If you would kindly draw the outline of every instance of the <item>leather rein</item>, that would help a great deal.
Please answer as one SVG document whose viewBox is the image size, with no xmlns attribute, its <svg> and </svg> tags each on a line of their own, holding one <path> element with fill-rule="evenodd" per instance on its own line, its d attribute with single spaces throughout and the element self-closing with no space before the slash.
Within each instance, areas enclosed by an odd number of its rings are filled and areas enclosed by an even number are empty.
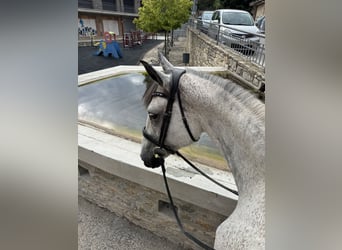
<svg viewBox="0 0 342 250">
<path fill-rule="evenodd" d="M 166 176 L 166 170 L 164 164 L 164 160 L 163 155 L 165 155 L 165 150 L 171 154 L 176 154 L 179 156 L 197 171 L 210 180 L 216 184 L 229 191 L 237 195 L 238 195 L 238 192 L 229 188 L 225 186 L 213 179 L 198 168 L 194 165 L 181 154 L 177 151 L 166 145 L 165 146 L 165 141 L 170 123 L 172 112 L 173 104 L 177 95 L 179 107 L 181 114 L 183 123 L 190 137 L 195 143 L 199 139 L 195 139 L 191 131 L 186 118 L 184 112 L 180 96 L 179 87 L 179 81 L 181 77 L 186 71 L 175 67 L 172 71 L 171 84 L 170 92 L 169 96 L 161 92 L 156 92 L 152 93 L 152 97 L 160 97 L 168 99 L 166 109 L 163 115 L 163 119 L 160 133 L 159 140 L 156 140 L 153 135 L 148 134 L 145 126 L 142 132 L 144 137 L 149 141 L 159 147 L 153 149 L 154 157 L 159 159 L 162 170 L 165 184 L 169 200 L 178 225 L 181 230 L 184 234 L 186 236 L 200 246 L 205 249 L 212 250 L 212 248 L 196 238 L 189 233 L 185 231 L 183 226 L 179 218 L 177 211 L 173 202 L 172 196 L 169 188 Z"/>
</svg>

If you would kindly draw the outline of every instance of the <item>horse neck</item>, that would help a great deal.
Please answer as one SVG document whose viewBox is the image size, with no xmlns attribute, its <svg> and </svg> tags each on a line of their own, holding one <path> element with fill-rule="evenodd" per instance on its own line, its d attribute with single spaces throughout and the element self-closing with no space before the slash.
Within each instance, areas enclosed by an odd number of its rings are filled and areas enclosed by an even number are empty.
<svg viewBox="0 0 342 250">
<path fill-rule="evenodd" d="M 203 132 L 207 133 L 214 141 L 218 142 L 232 172 L 239 190 L 240 196 L 244 193 L 248 193 L 256 189 L 261 190 L 255 186 L 264 189 L 265 167 L 264 156 L 265 158 L 265 136 L 264 117 L 252 112 L 250 107 L 246 105 L 228 91 L 224 91 L 224 87 L 198 77 L 183 76 L 185 84 L 181 84 L 180 89 L 185 104 L 189 114 L 197 114 L 191 118 L 198 120 Z M 254 101 L 258 103 L 259 99 Z"/>
</svg>

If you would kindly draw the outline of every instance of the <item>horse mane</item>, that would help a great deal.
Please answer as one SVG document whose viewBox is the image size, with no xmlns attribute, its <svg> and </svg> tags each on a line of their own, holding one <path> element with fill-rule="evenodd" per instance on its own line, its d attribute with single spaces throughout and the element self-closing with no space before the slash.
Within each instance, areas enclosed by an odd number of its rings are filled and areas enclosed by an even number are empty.
<svg viewBox="0 0 342 250">
<path fill-rule="evenodd" d="M 211 82 L 223 90 L 221 93 L 227 92 L 233 96 L 237 100 L 248 108 L 250 112 L 254 114 L 259 119 L 265 119 L 265 111 L 264 107 L 265 107 L 264 103 L 257 97 L 257 94 L 253 93 L 252 90 L 247 89 L 232 81 L 215 75 L 190 69 L 187 69 L 187 73 L 193 74 L 203 79 Z"/>
<path fill-rule="evenodd" d="M 230 80 L 217 76 L 203 72 L 197 71 L 191 69 L 187 69 L 187 72 L 203 79 L 211 82 L 217 86 L 223 89 L 223 92 L 227 92 L 235 98 L 242 104 L 246 106 L 250 111 L 252 113 L 259 119 L 265 119 L 264 103 L 258 99 L 256 95 L 252 91 L 245 88 Z M 146 108 L 150 103 L 152 99 L 152 93 L 156 91 L 159 85 L 155 81 L 151 79 L 150 80 L 148 75 L 145 81 L 146 85 L 146 89 L 143 95 L 143 102 Z"/>
</svg>

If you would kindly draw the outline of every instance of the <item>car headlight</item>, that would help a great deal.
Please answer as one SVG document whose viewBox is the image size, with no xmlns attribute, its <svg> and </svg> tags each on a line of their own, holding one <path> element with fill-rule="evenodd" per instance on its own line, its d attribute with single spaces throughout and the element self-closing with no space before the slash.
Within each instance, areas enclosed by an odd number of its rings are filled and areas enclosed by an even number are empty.
<svg viewBox="0 0 342 250">
<path fill-rule="evenodd" d="M 232 32 L 228 29 L 224 29 L 223 32 L 224 35 L 230 36 Z"/>
</svg>

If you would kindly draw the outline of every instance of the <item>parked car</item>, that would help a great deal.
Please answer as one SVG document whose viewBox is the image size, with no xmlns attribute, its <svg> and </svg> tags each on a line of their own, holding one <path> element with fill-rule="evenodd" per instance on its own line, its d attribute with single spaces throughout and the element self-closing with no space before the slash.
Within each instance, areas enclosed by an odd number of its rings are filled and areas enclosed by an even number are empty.
<svg viewBox="0 0 342 250">
<path fill-rule="evenodd" d="M 259 28 L 261 24 L 262 20 L 266 17 L 263 15 L 259 16 L 255 19 L 255 25 Z"/>
<path fill-rule="evenodd" d="M 214 11 L 211 22 L 209 26 L 209 36 L 215 39 L 218 39 L 219 42 L 231 47 L 243 53 L 253 53 L 254 49 L 260 41 L 259 37 L 254 34 L 260 33 L 254 22 L 253 18 L 249 12 L 241 10 L 229 9 L 219 9 Z"/>
<path fill-rule="evenodd" d="M 214 12 L 215 11 L 203 11 L 201 15 L 197 18 L 197 29 L 198 29 L 205 33 L 208 33 L 209 24 L 211 20 L 212 16 Z"/>
<path fill-rule="evenodd" d="M 259 22 L 258 24 L 257 22 L 256 26 L 259 28 L 260 32 L 260 33 L 265 34 L 265 19 L 266 19 L 264 15 Z"/>
</svg>

